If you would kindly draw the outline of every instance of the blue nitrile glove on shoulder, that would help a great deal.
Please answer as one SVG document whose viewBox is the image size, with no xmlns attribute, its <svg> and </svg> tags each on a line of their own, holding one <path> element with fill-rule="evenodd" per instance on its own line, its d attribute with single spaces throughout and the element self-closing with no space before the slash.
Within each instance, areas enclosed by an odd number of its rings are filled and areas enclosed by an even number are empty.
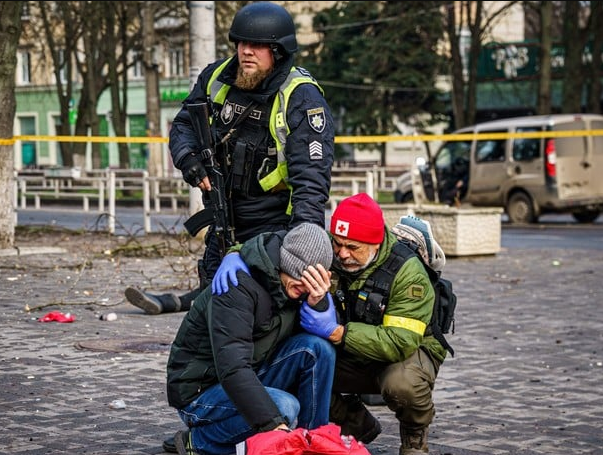
<svg viewBox="0 0 603 455">
<path fill-rule="evenodd" d="M 220 295 L 227 292 L 229 288 L 229 281 L 235 286 L 239 285 L 236 273 L 241 270 L 250 275 L 249 269 L 246 263 L 241 258 L 239 253 L 229 253 L 224 257 L 213 278 L 211 284 L 212 290 L 212 294 L 216 295 Z"/>
<path fill-rule="evenodd" d="M 328 304 L 328 308 L 324 311 L 320 311 L 316 310 L 305 301 L 302 304 L 300 312 L 300 320 L 302 328 L 308 332 L 323 338 L 328 339 L 329 337 L 338 326 L 336 311 L 331 294 L 327 292 L 326 297 Z"/>
</svg>

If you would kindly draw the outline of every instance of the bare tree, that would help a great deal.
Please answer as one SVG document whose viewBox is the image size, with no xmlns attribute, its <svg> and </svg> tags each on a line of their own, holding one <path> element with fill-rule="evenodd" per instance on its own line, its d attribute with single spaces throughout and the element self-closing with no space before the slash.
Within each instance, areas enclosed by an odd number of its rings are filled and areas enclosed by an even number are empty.
<svg viewBox="0 0 603 455">
<path fill-rule="evenodd" d="M 551 77 L 552 79 L 551 66 L 552 32 L 553 3 L 549 1 L 540 1 L 540 38 L 539 61 L 539 74 L 538 101 L 537 112 L 541 114 L 550 114 L 552 109 L 551 88 Z"/>
<path fill-rule="evenodd" d="M 449 40 L 452 82 L 452 106 L 455 129 L 475 122 L 476 112 L 477 78 L 478 57 L 484 40 L 495 22 L 518 2 L 514 1 L 504 2 L 488 2 L 480 1 L 470 1 L 450 2 L 446 5 L 447 9 L 447 32 Z M 464 76 L 460 43 L 463 30 L 467 30 L 470 34 L 467 77 Z M 487 3 L 498 9 L 485 11 L 483 6 Z"/>
<path fill-rule="evenodd" d="M 75 52 L 80 33 L 80 25 L 79 15 L 75 14 L 75 10 L 70 8 L 69 2 L 59 2 L 55 11 L 61 11 L 66 17 L 63 28 L 57 27 L 56 16 L 50 14 L 50 2 L 37 2 L 37 8 L 32 10 L 31 32 L 37 36 L 38 44 L 42 45 L 41 61 L 45 61 L 47 54 L 44 50 L 44 43 L 51 58 L 55 87 L 59 101 L 60 113 L 60 119 L 57 129 L 59 135 L 67 136 L 71 134 L 70 115 L 70 110 L 74 108 L 74 80 L 70 76 L 74 74 L 73 61 L 69 56 Z M 75 143 L 60 143 L 60 151 L 63 165 L 70 167 L 74 165 L 73 158 Z M 66 81 L 61 75 L 67 75 Z M 36 16 L 40 21 L 35 20 Z"/>
<path fill-rule="evenodd" d="M 564 2 L 565 9 L 564 24 L 564 37 L 565 59 L 563 85 L 563 99 L 561 108 L 562 112 L 581 112 L 582 108 L 582 91 L 584 79 L 584 67 L 582 63 L 583 52 L 588 39 L 588 29 L 589 25 L 584 23 L 583 10 L 579 2 Z"/>
<path fill-rule="evenodd" d="M 97 111 L 98 102 L 104 90 L 111 88 L 112 111 L 111 119 L 116 135 L 126 136 L 128 71 L 143 48 L 141 2 L 133 1 L 107 2 L 71 1 L 61 2 L 36 2 L 37 10 L 32 16 L 40 41 L 47 46 L 45 53 L 50 56 L 60 108 L 60 123 L 57 130 L 60 135 L 99 135 L 100 120 Z M 161 18 L 183 17 L 186 11 L 185 2 L 153 2 L 155 14 L 152 18 L 153 23 Z M 66 142 L 61 144 L 61 155 L 64 166 L 82 164 L 86 144 L 81 142 Z M 119 144 L 120 167 L 129 168 L 129 152 L 127 144 Z M 75 100 L 77 100 L 77 118 L 74 131 L 69 123 L 69 114 Z M 100 144 L 93 143 L 93 167 L 100 167 Z M 157 95 L 153 100 L 159 110 Z"/>
<path fill-rule="evenodd" d="M 154 26 L 155 20 L 156 2 L 150 1 L 145 1 L 142 12 L 143 32 L 143 59 L 145 71 L 147 130 L 147 135 L 151 137 L 159 136 L 160 131 L 159 90 L 159 74 L 158 63 L 154 57 L 154 46 L 156 42 Z M 154 176 L 160 176 L 162 172 L 161 148 L 160 144 L 154 143 L 150 143 L 148 149 L 149 149 L 148 164 L 149 175 Z"/>
<path fill-rule="evenodd" d="M 17 50 L 21 29 L 21 10 L 23 1 L 14 2 L 0 2 L 0 106 L 3 106 L 0 110 L 0 192 L 3 196 L 0 200 L 0 249 L 14 246 L 15 221 L 13 199 L 14 190 L 13 183 L 14 164 L 13 129 L 16 108 L 15 91 L 15 73 L 17 65 Z"/>
<path fill-rule="evenodd" d="M 603 50 L 603 2 L 598 1 L 594 1 L 589 3 L 591 4 L 591 33 L 590 33 L 592 45 L 591 54 L 592 54 L 591 73 L 588 101 L 588 111 L 594 113 L 602 113 L 601 102 L 602 86 L 601 79 L 603 76 L 602 66 L 603 66 L 602 56 Z"/>
</svg>

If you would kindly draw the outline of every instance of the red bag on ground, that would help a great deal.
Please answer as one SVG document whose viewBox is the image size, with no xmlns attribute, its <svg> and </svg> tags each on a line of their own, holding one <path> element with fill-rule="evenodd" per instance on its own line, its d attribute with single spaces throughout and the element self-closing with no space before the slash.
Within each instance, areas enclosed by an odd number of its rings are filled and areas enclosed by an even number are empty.
<svg viewBox="0 0 603 455">
<path fill-rule="evenodd" d="M 236 445 L 236 455 L 302 455 L 309 446 L 308 442 L 305 437 L 306 430 L 301 428 L 291 431 L 286 431 L 278 430 L 259 433 L 250 437 L 245 441 Z"/>
<path fill-rule="evenodd" d="M 271 431 L 256 434 L 245 441 L 237 445 L 237 455 L 371 455 L 366 447 L 352 436 L 341 435 L 341 428 L 333 423 L 311 430 L 299 428 L 290 432 L 282 431 Z"/>
<path fill-rule="evenodd" d="M 333 424 L 325 425 L 313 430 L 310 430 L 308 434 L 310 443 L 309 449 L 304 452 L 304 455 L 370 455 L 369 451 L 362 443 L 357 441 L 353 436 L 341 435 L 341 430 L 340 426 Z"/>
<path fill-rule="evenodd" d="M 69 313 L 65 314 L 57 311 L 53 311 L 48 313 L 42 317 L 37 320 L 40 322 L 50 322 L 54 321 L 62 323 L 70 323 L 75 321 L 75 317 Z"/>
</svg>

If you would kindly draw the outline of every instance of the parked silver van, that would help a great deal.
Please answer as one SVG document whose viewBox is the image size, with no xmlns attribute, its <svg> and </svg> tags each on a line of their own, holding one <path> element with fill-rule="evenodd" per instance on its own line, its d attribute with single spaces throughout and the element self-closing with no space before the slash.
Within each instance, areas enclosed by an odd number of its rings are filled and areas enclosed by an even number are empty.
<svg viewBox="0 0 603 455">
<path fill-rule="evenodd" d="M 518 117 L 487 122 L 460 129 L 452 134 L 479 133 L 479 137 L 448 140 L 440 147 L 431 161 L 413 168 L 410 177 L 401 178 L 395 196 L 398 202 L 409 201 L 411 192 L 415 203 L 430 201 L 451 204 L 459 201 L 477 206 L 503 207 L 511 223 L 534 223 L 543 213 L 570 212 L 579 223 L 590 223 L 597 219 L 603 209 L 603 116 L 591 114 L 559 114 L 557 115 Z M 546 131 L 553 137 L 534 137 Z M 507 133 L 516 134 L 507 138 Z"/>
</svg>

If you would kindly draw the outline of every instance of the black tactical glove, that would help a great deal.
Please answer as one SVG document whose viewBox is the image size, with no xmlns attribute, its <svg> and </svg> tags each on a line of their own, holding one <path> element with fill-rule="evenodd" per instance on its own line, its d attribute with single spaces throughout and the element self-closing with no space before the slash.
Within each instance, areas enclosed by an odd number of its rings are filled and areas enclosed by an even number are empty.
<svg viewBox="0 0 603 455">
<path fill-rule="evenodd" d="M 207 177 L 207 173 L 201 160 L 200 156 L 193 153 L 186 156 L 183 160 L 180 165 L 180 170 L 182 171 L 183 179 L 190 185 L 196 188 L 206 175 Z"/>
</svg>

